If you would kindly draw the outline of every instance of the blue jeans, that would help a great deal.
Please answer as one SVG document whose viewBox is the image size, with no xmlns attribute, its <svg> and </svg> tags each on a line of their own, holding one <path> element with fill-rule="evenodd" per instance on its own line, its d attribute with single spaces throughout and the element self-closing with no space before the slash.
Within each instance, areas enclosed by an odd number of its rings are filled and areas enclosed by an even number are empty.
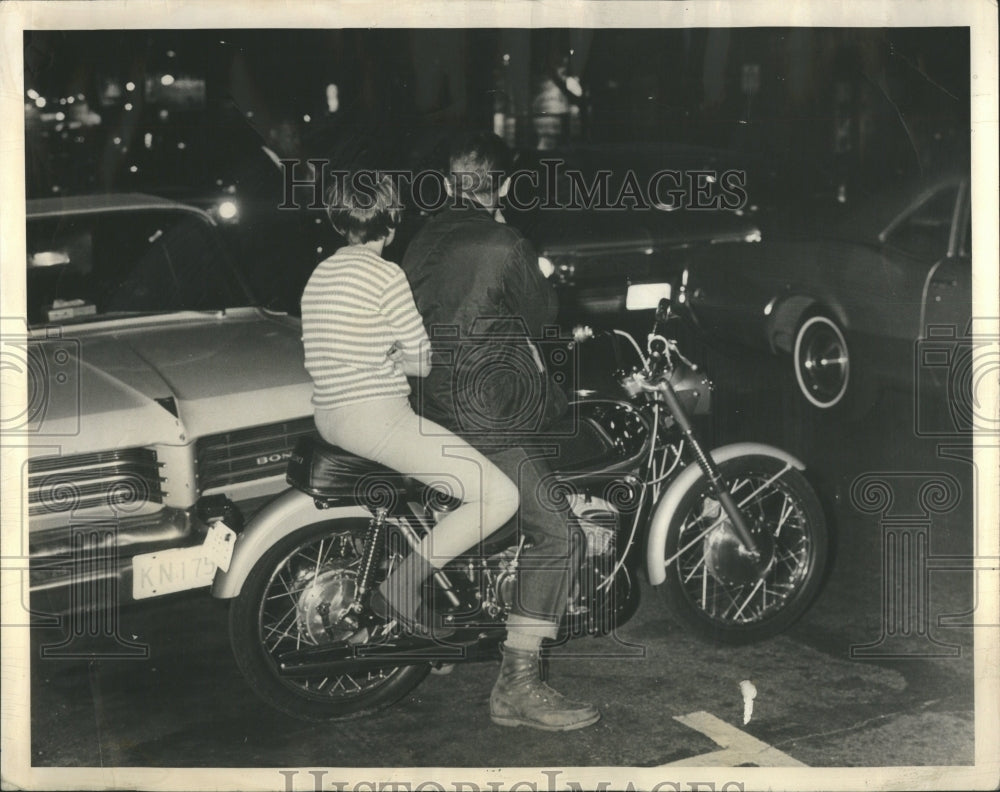
<svg viewBox="0 0 1000 792">
<path fill-rule="evenodd" d="M 523 549 L 518 569 L 517 600 L 507 627 L 533 630 L 542 637 L 555 639 L 559 621 L 565 611 L 568 591 L 570 556 L 570 525 L 568 504 L 547 495 L 552 482 L 552 470 L 547 460 L 545 447 L 515 446 L 494 450 L 480 444 L 480 450 L 517 485 L 520 496 L 520 509 L 513 519 L 519 533 L 531 541 L 531 546 Z"/>
</svg>

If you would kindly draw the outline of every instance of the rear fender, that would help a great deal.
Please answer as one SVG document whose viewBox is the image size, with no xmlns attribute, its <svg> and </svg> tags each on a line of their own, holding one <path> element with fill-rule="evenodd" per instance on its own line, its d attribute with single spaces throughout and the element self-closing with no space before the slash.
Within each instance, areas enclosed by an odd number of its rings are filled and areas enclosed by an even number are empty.
<svg viewBox="0 0 1000 792">
<path fill-rule="evenodd" d="M 657 586 L 666 580 L 666 569 L 664 564 L 666 536 L 671 519 L 678 508 L 681 500 L 689 490 L 703 475 L 699 465 L 692 463 L 681 472 L 665 491 L 655 509 L 650 521 L 650 526 L 647 544 L 647 566 L 650 583 Z M 775 458 L 798 470 L 804 470 L 806 465 L 792 455 L 778 448 L 760 443 L 748 442 L 731 444 L 713 450 L 709 453 L 717 465 L 735 458 L 746 456 L 763 456 Z"/>
<path fill-rule="evenodd" d="M 308 525 L 342 519 L 371 518 L 370 512 L 359 505 L 349 505 L 320 510 L 316 507 L 313 497 L 297 490 L 290 489 L 270 502 L 257 513 L 237 538 L 228 571 L 219 570 L 214 579 L 211 592 L 214 597 L 226 599 L 238 596 L 247 577 L 255 565 L 268 550 L 288 535 Z"/>
</svg>

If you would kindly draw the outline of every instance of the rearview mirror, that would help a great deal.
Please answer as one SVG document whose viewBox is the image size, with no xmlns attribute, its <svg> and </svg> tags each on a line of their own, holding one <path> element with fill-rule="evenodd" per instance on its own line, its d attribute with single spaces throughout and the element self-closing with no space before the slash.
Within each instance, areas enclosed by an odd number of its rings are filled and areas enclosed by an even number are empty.
<svg viewBox="0 0 1000 792">
<path fill-rule="evenodd" d="M 662 299 L 670 300 L 672 292 L 671 283 L 660 282 L 658 283 L 629 284 L 626 297 L 626 310 L 632 311 L 657 309 Z"/>
</svg>

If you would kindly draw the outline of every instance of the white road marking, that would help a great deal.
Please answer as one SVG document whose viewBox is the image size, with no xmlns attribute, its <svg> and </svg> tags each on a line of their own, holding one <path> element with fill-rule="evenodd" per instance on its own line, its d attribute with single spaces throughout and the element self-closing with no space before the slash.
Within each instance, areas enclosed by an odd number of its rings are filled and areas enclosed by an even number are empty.
<svg viewBox="0 0 1000 792">
<path fill-rule="evenodd" d="M 749 764 L 764 767 L 804 767 L 808 766 L 777 749 L 704 711 L 698 711 L 687 715 L 673 716 L 675 720 L 704 734 L 721 746 L 720 750 L 690 757 L 662 765 L 660 767 L 682 766 L 697 767 L 732 767 Z"/>
</svg>

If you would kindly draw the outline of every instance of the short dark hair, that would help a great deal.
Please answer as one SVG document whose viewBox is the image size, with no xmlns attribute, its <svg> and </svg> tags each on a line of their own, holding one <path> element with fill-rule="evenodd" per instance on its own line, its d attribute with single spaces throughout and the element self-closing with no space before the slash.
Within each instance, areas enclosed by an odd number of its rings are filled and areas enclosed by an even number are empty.
<svg viewBox="0 0 1000 792">
<path fill-rule="evenodd" d="M 401 222 L 403 208 L 394 183 L 388 175 L 380 177 L 375 171 L 363 170 L 345 174 L 337 174 L 326 194 L 326 208 L 328 216 L 335 230 L 342 235 L 352 244 L 361 244 L 387 237 Z"/>
<path fill-rule="evenodd" d="M 449 174 L 456 196 L 467 195 L 482 203 L 492 203 L 500 184 L 513 168 L 513 157 L 505 142 L 496 134 L 485 132 L 477 132 L 464 135 L 455 140 L 452 145 L 449 158 Z"/>
</svg>

